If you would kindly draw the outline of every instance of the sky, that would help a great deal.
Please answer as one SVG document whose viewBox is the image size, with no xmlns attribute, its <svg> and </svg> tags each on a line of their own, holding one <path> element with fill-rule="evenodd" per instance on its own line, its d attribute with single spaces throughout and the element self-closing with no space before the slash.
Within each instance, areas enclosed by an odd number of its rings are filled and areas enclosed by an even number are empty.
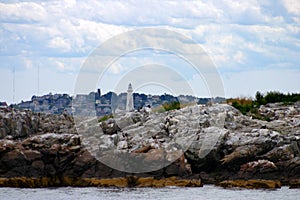
<svg viewBox="0 0 300 200">
<path fill-rule="evenodd" d="M 215 67 L 222 82 L 225 97 L 254 96 L 256 91 L 300 92 L 300 0 L 246 0 L 174 1 L 109 1 L 87 0 L 0 0 L 0 101 L 14 103 L 30 99 L 32 95 L 41 95 L 50 93 L 64 93 L 73 94 L 78 82 L 78 77 L 90 56 L 106 42 L 128 32 L 151 27 L 165 29 L 179 33 L 190 39 L 202 48 Z M 156 82 L 142 83 L 133 86 L 137 92 L 153 93 L 170 92 L 182 87 L 182 81 L 192 86 L 193 95 L 206 97 L 211 94 L 202 75 L 193 71 L 192 67 L 182 59 L 175 55 L 155 50 L 141 50 L 137 50 L 117 59 L 108 66 L 98 66 L 107 69 L 95 87 L 100 87 L 103 93 L 110 91 L 126 90 L 127 82 L 137 79 L 146 80 L 148 76 L 155 77 Z M 164 87 L 164 82 L 159 80 L 169 80 L 169 88 Z M 148 69 L 157 69 L 158 64 L 163 67 L 154 72 Z"/>
</svg>

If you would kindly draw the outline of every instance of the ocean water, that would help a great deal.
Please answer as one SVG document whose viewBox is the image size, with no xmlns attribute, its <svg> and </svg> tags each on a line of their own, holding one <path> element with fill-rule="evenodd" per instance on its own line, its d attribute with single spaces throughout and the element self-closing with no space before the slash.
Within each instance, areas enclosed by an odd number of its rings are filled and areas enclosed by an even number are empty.
<svg viewBox="0 0 300 200">
<path fill-rule="evenodd" d="M 0 188 L 0 200 L 13 200 L 17 199 L 28 200 L 84 200 L 104 199 L 102 200 L 148 200 L 153 199 L 168 200 L 195 199 L 199 200 L 236 199 L 244 199 L 255 200 L 259 199 L 268 200 L 300 200 L 300 189 L 288 189 L 288 187 L 283 187 L 280 189 L 273 190 L 263 189 L 256 190 L 246 189 L 223 189 L 223 188 L 210 185 L 205 185 L 204 187 L 198 188 L 180 188 L 176 187 L 158 188 L 127 188 L 123 189 L 111 188 L 99 188 L 95 187 L 79 188 L 66 187 L 62 188 L 51 188 L 31 189 L 9 188 Z"/>
</svg>

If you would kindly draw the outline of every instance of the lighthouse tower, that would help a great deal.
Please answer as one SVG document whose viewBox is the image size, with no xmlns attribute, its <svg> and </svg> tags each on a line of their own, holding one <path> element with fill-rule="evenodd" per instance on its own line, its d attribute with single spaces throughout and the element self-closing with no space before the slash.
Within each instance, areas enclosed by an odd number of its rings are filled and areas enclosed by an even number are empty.
<svg viewBox="0 0 300 200">
<path fill-rule="evenodd" d="M 128 85 L 127 95 L 126 108 L 127 113 L 129 111 L 130 111 L 134 110 L 133 97 L 133 89 L 131 83 Z"/>
</svg>

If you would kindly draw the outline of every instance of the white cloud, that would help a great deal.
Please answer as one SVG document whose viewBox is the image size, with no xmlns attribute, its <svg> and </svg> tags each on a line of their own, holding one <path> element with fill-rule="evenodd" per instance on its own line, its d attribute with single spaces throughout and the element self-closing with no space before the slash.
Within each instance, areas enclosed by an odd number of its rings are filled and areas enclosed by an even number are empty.
<svg viewBox="0 0 300 200">
<path fill-rule="evenodd" d="M 279 40 L 282 36 L 286 35 L 286 31 L 284 27 L 277 27 L 261 25 L 253 25 L 255 26 L 248 27 L 249 32 L 255 35 L 261 41 L 259 42 L 264 42 L 268 41 L 275 42 Z"/>
<path fill-rule="evenodd" d="M 214 61 L 219 69 L 227 71 L 231 69 L 236 70 L 242 70 L 254 68 L 264 69 L 271 65 L 289 62 L 292 68 L 298 67 L 299 61 L 294 60 L 299 54 L 299 39 L 297 39 L 298 31 L 298 27 L 293 24 L 273 25 L 274 24 L 262 25 L 238 25 L 240 24 L 222 25 L 216 24 L 207 26 L 203 25 L 195 28 L 193 35 L 201 44 Z"/>
<path fill-rule="evenodd" d="M 114 36 L 129 30 L 130 29 L 123 26 L 119 26 L 101 23 L 99 22 L 90 21 L 86 20 L 78 19 L 78 26 L 76 27 L 78 32 L 77 36 L 81 37 L 87 41 L 92 42 L 98 42 L 98 44 Z"/>
<path fill-rule="evenodd" d="M 33 64 L 31 60 L 25 57 L 23 57 L 23 58 L 25 65 L 25 66 L 27 69 L 32 68 L 33 68 Z"/>
<path fill-rule="evenodd" d="M 36 3 L 32 2 L 22 2 L 20 3 L 12 4 L 8 4 L 0 3 L 0 19 L 1 21 L 10 22 L 17 22 L 21 23 L 30 22 L 39 22 L 43 21 L 47 19 L 47 13 L 44 7 Z"/>
<path fill-rule="evenodd" d="M 67 52 L 71 50 L 71 46 L 69 42 L 70 41 L 68 41 L 65 39 L 60 37 L 56 37 L 54 38 L 50 41 L 48 46 L 51 48 L 54 48 L 58 49 L 63 52 Z"/>
<path fill-rule="evenodd" d="M 265 23 L 266 21 L 266 17 L 262 12 L 261 8 L 258 2 L 259 1 L 253 0 L 244 1 L 228 0 L 216 0 L 212 2 L 214 2 L 215 6 L 224 11 L 224 16 L 223 16 L 228 23 L 248 24 Z"/>
<path fill-rule="evenodd" d="M 300 4 L 299 0 L 284 0 L 284 5 L 288 12 L 292 14 L 297 15 L 299 16 L 300 14 Z"/>
<path fill-rule="evenodd" d="M 64 63 L 57 61 L 56 62 L 56 63 L 58 67 L 58 68 L 60 71 L 64 71 L 65 70 L 65 66 Z"/>
<path fill-rule="evenodd" d="M 41 65 L 41 63 L 47 62 L 48 64 L 48 68 L 58 70 L 58 72 L 63 73 L 71 74 L 76 76 L 81 66 L 85 59 L 86 58 L 75 58 L 77 57 L 71 58 L 62 58 L 52 57 L 50 58 L 46 58 L 46 61 L 43 61 L 36 64 Z"/>
<path fill-rule="evenodd" d="M 177 1 L 101 1 L 95 0 L 77 1 L 73 0 L 55 1 L 25 0 L 18 3 L 17 0 L 7 3 L 0 3 L 0 58 L 1 68 L 9 68 L 13 66 L 23 70 L 35 69 L 37 65 L 45 68 L 52 69 L 61 74 L 66 73 L 75 74 L 80 68 L 82 62 L 92 51 L 104 42 L 116 35 L 137 28 L 141 28 L 150 26 L 163 27 L 182 33 L 198 42 L 212 58 L 221 72 L 244 72 L 274 68 L 282 70 L 292 69 L 299 70 L 300 35 L 300 2 L 296 0 L 287 0 L 277 1 L 267 0 L 263 1 L 255 0 L 240 1 L 232 0 L 190 1 L 183 2 Z M 111 73 L 121 73 L 135 61 L 133 61 L 128 65 L 112 66 Z M 172 59 L 160 57 L 156 62 L 169 63 L 175 66 L 182 64 Z M 143 61 L 147 62 L 147 55 L 145 57 Z M 281 80 L 287 80 L 288 75 Z M 286 91 L 290 86 L 286 84 Z"/>
<path fill-rule="evenodd" d="M 245 62 L 246 57 L 243 52 L 239 51 L 233 56 L 233 59 L 237 62 L 241 64 Z"/>
<path fill-rule="evenodd" d="M 118 74 L 125 71 L 125 70 L 128 68 L 124 66 L 118 62 L 116 62 L 109 66 L 108 71 L 113 74 Z"/>
</svg>

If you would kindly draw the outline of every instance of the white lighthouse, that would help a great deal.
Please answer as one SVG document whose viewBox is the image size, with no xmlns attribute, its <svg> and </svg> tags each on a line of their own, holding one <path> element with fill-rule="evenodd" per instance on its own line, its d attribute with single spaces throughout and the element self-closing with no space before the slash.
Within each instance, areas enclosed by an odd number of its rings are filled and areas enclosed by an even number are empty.
<svg viewBox="0 0 300 200">
<path fill-rule="evenodd" d="M 129 83 L 127 93 L 126 109 L 127 112 L 130 111 L 134 110 L 133 97 L 133 89 L 131 83 Z"/>
</svg>

